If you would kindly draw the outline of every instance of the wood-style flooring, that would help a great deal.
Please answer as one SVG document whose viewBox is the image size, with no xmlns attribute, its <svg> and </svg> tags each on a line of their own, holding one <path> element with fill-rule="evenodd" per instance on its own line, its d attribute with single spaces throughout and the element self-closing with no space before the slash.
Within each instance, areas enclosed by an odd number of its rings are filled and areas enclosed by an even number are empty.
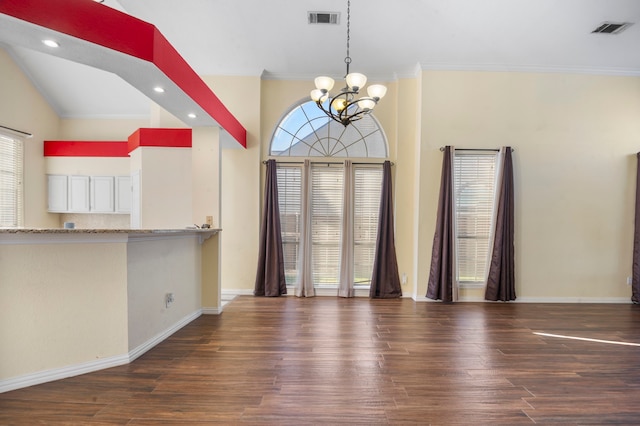
<svg viewBox="0 0 640 426">
<path fill-rule="evenodd" d="M 328 297 L 302 299 L 293 297 L 263 298 L 244 296 L 230 302 L 221 316 L 202 316 L 129 365 L 0 394 L 0 425 L 68 424 L 115 425 L 263 424 L 268 425 L 347 424 L 502 425 L 555 424 L 571 425 L 640 424 L 640 346 L 614 344 L 607 341 L 640 343 L 640 306 L 603 304 L 429 303 L 400 300 L 345 299 Z M 590 341 L 538 335 L 533 332 L 594 339 Z"/>
</svg>

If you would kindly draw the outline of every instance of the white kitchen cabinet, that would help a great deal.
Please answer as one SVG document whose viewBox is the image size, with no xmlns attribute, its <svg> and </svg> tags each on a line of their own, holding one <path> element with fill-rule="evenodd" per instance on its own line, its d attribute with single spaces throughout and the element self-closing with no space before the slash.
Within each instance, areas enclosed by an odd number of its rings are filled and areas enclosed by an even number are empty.
<svg viewBox="0 0 640 426">
<path fill-rule="evenodd" d="M 70 176 L 69 181 L 69 212 L 85 213 L 90 211 L 90 180 L 89 176 Z"/>
<path fill-rule="evenodd" d="M 129 214 L 131 210 L 132 199 L 131 176 L 108 176 L 48 175 L 48 211 L 56 213 L 112 213 Z"/>
<path fill-rule="evenodd" d="M 90 176 L 90 211 L 96 213 L 113 213 L 115 210 L 115 197 L 114 176 Z"/>
<path fill-rule="evenodd" d="M 131 181 L 131 176 L 115 176 L 115 209 L 117 213 L 131 213 L 132 194 Z"/>
<path fill-rule="evenodd" d="M 48 175 L 48 212 L 64 212 L 68 211 L 68 176 L 64 175 Z"/>
</svg>

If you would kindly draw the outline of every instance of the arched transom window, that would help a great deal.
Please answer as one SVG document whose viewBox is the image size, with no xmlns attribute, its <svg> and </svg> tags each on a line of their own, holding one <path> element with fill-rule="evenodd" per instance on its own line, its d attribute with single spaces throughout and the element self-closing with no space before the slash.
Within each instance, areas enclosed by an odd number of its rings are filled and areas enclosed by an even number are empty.
<svg viewBox="0 0 640 426">
<path fill-rule="evenodd" d="M 277 157 L 331 157 L 354 158 L 386 158 L 388 154 L 386 138 L 382 129 L 376 119 L 369 113 L 361 119 L 345 126 L 331 119 L 318 108 L 314 101 L 308 100 L 295 105 L 284 117 L 277 126 L 271 141 L 270 156 Z"/>
</svg>

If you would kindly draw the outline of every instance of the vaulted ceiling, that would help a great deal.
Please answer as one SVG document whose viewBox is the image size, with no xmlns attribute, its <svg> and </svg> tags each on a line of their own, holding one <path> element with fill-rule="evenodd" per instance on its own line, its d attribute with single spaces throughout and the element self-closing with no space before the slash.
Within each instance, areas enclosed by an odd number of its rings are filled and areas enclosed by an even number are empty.
<svg viewBox="0 0 640 426">
<path fill-rule="evenodd" d="M 559 72 L 640 76 L 640 0 L 351 0 L 350 46 L 351 70 L 366 73 L 373 81 L 388 81 L 417 74 L 418 69 L 477 70 Z M 339 78 L 345 73 L 347 0 L 247 0 L 237 1 L 215 0 L 105 0 L 99 7 L 111 7 L 155 25 L 198 75 L 260 76 L 272 79 L 308 79 L 311 90 L 313 77 L 324 74 Z M 15 44 L 0 31 L 0 47 L 5 48 L 62 117 L 147 117 L 150 110 L 148 96 L 115 74 Z M 339 24 L 309 24 L 306 15 L 310 12 L 338 12 Z M 591 32 L 605 21 L 633 23 L 619 34 L 599 34 Z"/>
</svg>

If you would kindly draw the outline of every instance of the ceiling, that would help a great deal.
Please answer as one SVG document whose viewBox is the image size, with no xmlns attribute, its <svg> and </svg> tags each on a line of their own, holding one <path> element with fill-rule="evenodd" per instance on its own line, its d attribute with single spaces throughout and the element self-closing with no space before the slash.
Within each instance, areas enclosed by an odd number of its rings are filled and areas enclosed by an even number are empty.
<svg viewBox="0 0 640 426">
<path fill-rule="evenodd" d="M 479 70 L 591 73 L 595 74 L 640 76 L 640 0 L 351 0 L 350 46 L 351 70 L 367 74 L 370 81 L 389 81 L 415 75 L 418 69 Z M 198 75 L 261 76 L 266 79 L 308 79 L 310 91 L 313 77 L 324 74 L 341 79 L 345 71 L 347 1 L 343 0 L 245 0 L 241 1 L 211 0 L 107 0 L 99 7 L 111 7 L 155 25 Z M 67 118 L 142 118 L 150 115 L 150 102 L 147 96 L 115 74 L 17 45 L 0 35 L 0 45 L 6 49 L 60 116 Z M 340 13 L 338 25 L 306 23 L 308 11 Z M 635 23 L 619 34 L 594 34 L 590 33 L 604 21 Z"/>
</svg>

